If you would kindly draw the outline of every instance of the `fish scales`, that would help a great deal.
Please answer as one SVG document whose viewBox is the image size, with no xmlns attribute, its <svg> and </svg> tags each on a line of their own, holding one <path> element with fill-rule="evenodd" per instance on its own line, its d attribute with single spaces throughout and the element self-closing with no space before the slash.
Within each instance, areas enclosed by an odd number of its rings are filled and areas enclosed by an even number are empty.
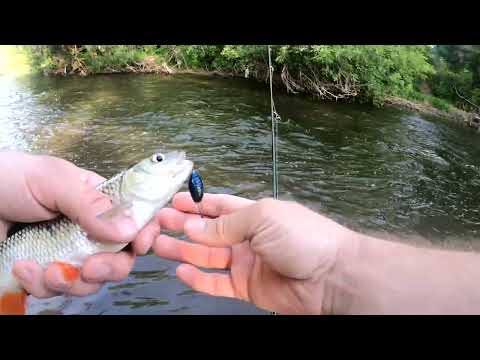
<svg viewBox="0 0 480 360">
<path fill-rule="evenodd" d="M 0 243 L 0 272 L 3 273 L 11 272 L 15 260 L 20 259 L 31 259 L 37 261 L 41 266 L 45 266 L 51 262 L 63 260 L 76 253 L 86 255 L 94 254 L 100 250 L 98 243 L 89 239 L 87 233 L 79 226 L 66 217 L 62 215 L 52 220 L 27 225 Z M 96 189 L 111 198 L 113 202 L 120 202 L 120 184 L 125 172 L 122 172 L 112 178 L 101 183 Z"/>
<path fill-rule="evenodd" d="M 118 252 L 128 244 L 122 243 L 101 243 L 89 238 L 87 233 L 78 225 L 62 215 L 54 219 L 38 223 L 26 224 L 19 230 L 0 243 L 0 314 L 24 314 L 26 310 L 26 294 L 12 273 L 14 263 L 18 260 L 33 260 L 45 268 L 49 263 L 56 262 L 61 264 L 66 278 L 74 279 L 79 275 L 78 271 L 86 257 L 101 252 Z M 184 151 L 173 151 L 165 154 L 157 153 L 100 184 L 96 189 L 107 196 L 112 200 L 113 208 L 101 215 L 113 216 L 128 209 L 129 215 L 140 229 L 150 221 L 156 212 L 167 204 L 173 196 L 189 178 L 193 169 L 193 162 L 187 159 Z"/>
</svg>

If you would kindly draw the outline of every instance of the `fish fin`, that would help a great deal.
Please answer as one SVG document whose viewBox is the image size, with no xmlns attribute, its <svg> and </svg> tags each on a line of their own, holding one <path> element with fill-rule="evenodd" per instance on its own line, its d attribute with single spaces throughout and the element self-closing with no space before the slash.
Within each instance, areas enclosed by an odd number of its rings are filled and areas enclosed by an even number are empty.
<svg viewBox="0 0 480 360">
<path fill-rule="evenodd" d="M 129 216 L 129 210 L 132 208 L 133 204 L 131 201 L 125 201 L 121 202 L 115 203 L 114 204 L 112 208 L 97 216 L 97 218 L 101 219 L 102 220 L 112 220 L 119 217 L 125 216 Z"/>
<path fill-rule="evenodd" d="M 80 278 L 80 270 L 76 267 L 70 264 L 63 262 L 57 261 L 53 263 L 59 267 L 65 280 L 69 282 L 73 282 L 78 279 Z"/>
<path fill-rule="evenodd" d="M 27 295 L 26 291 L 20 288 L 15 289 L 6 289 L 0 293 L 0 315 L 25 315 L 27 311 Z"/>
</svg>

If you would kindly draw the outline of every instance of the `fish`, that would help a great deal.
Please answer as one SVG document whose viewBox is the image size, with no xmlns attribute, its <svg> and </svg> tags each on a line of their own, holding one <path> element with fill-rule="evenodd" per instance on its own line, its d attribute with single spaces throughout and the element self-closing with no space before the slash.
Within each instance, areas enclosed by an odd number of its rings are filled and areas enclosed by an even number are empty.
<svg viewBox="0 0 480 360">
<path fill-rule="evenodd" d="M 89 238 L 86 232 L 79 225 L 62 215 L 52 220 L 35 223 L 29 223 L 0 243 L 0 315 L 25 315 L 27 310 L 27 293 L 20 285 L 12 272 L 15 261 L 25 259 L 36 261 L 39 265 L 45 268 L 49 264 L 55 262 L 61 265 L 65 278 L 74 278 L 79 274 L 79 270 L 87 257 L 102 252 L 119 252 L 129 244 L 101 243 Z M 112 201 L 113 207 L 99 216 L 106 219 L 112 218 L 120 212 L 128 211 L 130 218 L 134 220 L 139 229 L 143 228 L 155 215 L 160 209 L 164 207 L 189 179 L 193 170 L 193 162 L 187 159 L 185 151 L 171 151 L 164 153 L 158 152 L 144 159 L 98 185 L 96 189 L 109 197 Z"/>
</svg>

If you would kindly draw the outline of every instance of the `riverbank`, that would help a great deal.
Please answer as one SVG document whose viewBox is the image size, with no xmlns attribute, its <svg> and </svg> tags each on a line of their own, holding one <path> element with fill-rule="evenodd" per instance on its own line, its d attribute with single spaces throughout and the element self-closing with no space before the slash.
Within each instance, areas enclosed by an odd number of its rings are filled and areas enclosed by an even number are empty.
<svg viewBox="0 0 480 360">
<path fill-rule="evenodd" d="M 304 94 L 324 101 L 369 103 L 379 106 L 389 106 L 413 111 L 430 116 L 448 119 L 479 130 L 480 120 L 477 114 L 468 112 L 472 108 L 450 98 L 438 87 L 444 83 L 432 81 L 440 69 L 431 58 L 432 54 L 428 47 L 420 46 L 272 46 L 272 62 L 274 69 L 274 85 L 292 94 Z M 131 73 L 142 74 L 154 73 L 162 75 L 191 74 L 212 76 L 248 78 L 263 83 L 268 82 L 268 63 L 265 46 L 231 46 L 227 45 L 201 46 L 111 45 L 59 45 L 23 47 L 24 54 L 28 57 L 32 70 L 48 75 L 68 76 L 72 75 L 87 76 L 99 74 Z M 456 107 L 464 108 L 468 111 L 461 110 Z"/>
<path fill-rule="evenodd" d="M 480 131 L 480 115 L 472 112 L 467 112 L 457 108 L 452 105 L 449 105 L 449 111 L 440 110 L 426 101 L 422 102 L 412 100 L 399 97 L 385 97 L 383 105 L 403 110 L 413 111 L 422 114 L 438 118 L 446 119 L 460 123 L 466 126 L 474 128 Z M 217 76 L 227 78 L 244 78 L 244 76 L 239 76 L 238 74 L 215 71 L 208 71 L 176 70 L 172 69 L 169 75 L 182 74 L 186 74 L 210 76 Z M 280 76 L 276 76 L 273 82 L 280 86 L 282 81 Z"/>
<path fill-rule="evenodd" d="M 247 76 L 232 72 L 182 69 L 169 66 L 166 63 L 158 64 L 153 56 L 152 58 L 121 70 L 102 71 L 94 74 L 87 74 L 82 72 L 73 74 L 69 74 L 64 71 L 59 69 L 50 73 L 50 75 L 61 76 L 75 76 L 73 75 L 88 76 L 128 73 L 141 74 L 155 74 L 164 76 L 187 75 L 213 76 L 225 78 L 246 78 Z M 475 113 L 467 112 L 459 109 L 451 105 L 449 107 L 449 111 L 440 110 L 429 103 L 425 101 L 421 102 L 403 98 L 390 96 L 385 98 L 382 105 L 403 110 L 413 111 L 418 113 L 436 118 L 446 119 L 474 129 L 480 132 L 480 115 Z M 284 85 L 280 76 L 277 74 L 274 78 L 274 85 L 279 86 Z M 259 81 L 259 79 L 251 78 L 252 81 Z M 322 101 L 332 101 L 329 98 Z"/>
<path fill-rule="evenodd" d="M 421 102 L 403 98 L 390 96 L 384 99 L 383 105 L 403 110 L 413 111 L 418 113 L 436 118 L 444 119 L 455 122 L 474 129 L 480 132 L 480 115 L 472 112 L 467 112 L 450 105 L 448 111 L 438 109 L 427 101 Z M 239 76 L 238 74 L 215 71 L 203 71 L 181 70 L 170 69 L 167 75 L 186 74 L 210 76 L 217 76 L 227 78 L 243 78 L 246 76 Z M 276 76 L 273 82 L 278 85 L 282 84 L 281 76 Z"/>
<path fill-rule="evenodd" d="M 436 108 L 430 104 L 424 102 L 422 103 L 398 97 L 389 97 L 385 99 L 385 106 L 395 107 L 395 108 L 418 112 L 418 113 L 438 118 L 450 120 L 472 128 L 480 132 L 480 115 L 475 113 L 464 111 L 451 106 L 448 112 Z"/>
</svg>

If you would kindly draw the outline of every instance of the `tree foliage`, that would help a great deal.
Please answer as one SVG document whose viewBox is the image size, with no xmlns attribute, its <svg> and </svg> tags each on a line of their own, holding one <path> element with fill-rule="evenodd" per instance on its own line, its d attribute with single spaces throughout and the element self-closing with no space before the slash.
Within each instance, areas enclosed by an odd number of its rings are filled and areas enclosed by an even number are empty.
<svg viewBox="0 0 480 360">
<path fill-rule="evenodd" d="M 437 69 L 436 74 L 429 79 L 429 83 L 435 96 L 449 101 L 459 108 L 470 110 L 478 111 L 480 103 L 480 46 L 468 45 L 443 45 L 436 46 L 432 52 L 431 59 Z"/>
<path fill-rule="evenodd" d="M 388 97 L 394 96 L 430 102 L 437 107 L 447 108 L 446 101 L 468 110 L 474 106 L 460 97 L 459 93 L 473 102 L 480 102 L 480 46 L 444 46 L 368 45 L 363 46 L 343 45 L 272 45 L 272 58 L 276 76 L 275 80 L 292 93 L 307 93 L 323 99 L 346 100 L 354 99 L 379 105 Z M 133 71 L 151 71 L 157 68 L 152 62 L 177 69 L 200 71 L 216 71 L 254 78 L 266 82 L 268 73 L 268 54 L 266 45 L 72 45 L 56 45 L 52 46 L 32 46 L 27 49 L 33 67 L 47 74 L 87 74 Z M 426 83 L 433 94 L 421 94 Z M 443 100 L 432 101 L 433 96 Z"/>
<path fill-rule="evenodd" d="M 320 45 L 318 46 L 283 46 L 280 50 L 278 61 L 284 65 L 294 79 L 298 79 L 300 84 L 299 88 L 302 89 L 304 83 L 311 92 L 317 88 L 317 93 L 322 97 L 332 97 L 337 98 L 357 96 L 364 100 L 380 103 L 387 96 L 395 95 L 400 96 L 407 96 L 415 91 L 417 80 L 421 80 L 434 73 L 433 66 L 428 62 L 427 49 L 423 46 L 342 46 Z"/>
</svg>

